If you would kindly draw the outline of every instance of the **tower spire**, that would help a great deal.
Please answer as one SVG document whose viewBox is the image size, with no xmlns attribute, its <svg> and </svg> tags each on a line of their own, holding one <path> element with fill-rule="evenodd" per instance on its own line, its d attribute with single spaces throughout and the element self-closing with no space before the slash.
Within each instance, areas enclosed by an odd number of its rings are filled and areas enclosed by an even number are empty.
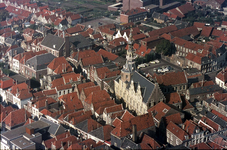
<svg viewBox="0 0 227 150">
<path fill-rule="evenodd" d="M 130 29 L 130 33 L 128 43 L 128 48 L 126 58 L 126 63 L 123 67 L 122 71 L 121 69 L 121 74 L 122 78 L 120 78 L 124 81 L 126 81 L 130 82 L 131 78 L 131 76 L 135 70 L 136 68 L 135 61 L 134 63 L 135 56 L 133 48 L 132 32 L 132 29 Z"/>
</svg>

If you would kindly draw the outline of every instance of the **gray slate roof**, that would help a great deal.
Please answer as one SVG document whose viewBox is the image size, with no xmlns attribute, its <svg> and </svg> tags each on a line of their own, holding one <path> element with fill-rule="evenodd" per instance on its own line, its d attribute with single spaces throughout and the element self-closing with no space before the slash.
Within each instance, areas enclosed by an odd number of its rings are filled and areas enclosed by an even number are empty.
<svg viewBox="0 0 227 150">
<path fill-rule="evenodd" d="M 189 89 L 189 91 L 190 95 L 194 95 L 206 93 L 215 92 L 223 89 L 221 88 L 217 85 L 213 85 L 209 86 L 201 87 Z"/>
<path fill-rule="evenodd" d="M 219 117 L 208 111 L 206 115 L 206 117 L 210 119 L 221 126 L 222 128 L 226 128 L 227 126 L 227 122 L 222 119 Z"/>
<path fill-rule="evenodd" d="M 48 34 L 43 40 L 41 43 L 41 45 L 45 46 L 52 49 L 57 50 L 59 51 L 64 44 L 65 43 L 64 38 L 59 37 L 51 34 Z"/>
<path fill-rule="evenodd" d="M 5 41 L 5 43 L 12 45 L 14 45 L 16 42 L 16 40 L 11 38 L 7 38 Z"/>
<path fill-rule="evenodd" d="M 87 39 L 86 38 L 79 34 L 79 35 L 69 37 L 69 41 L 77 48 L 79 49 L 82 48 L 90 46 L 94 45 L 93 44 L 91 40 Z"/>
<path fill-rule="evenodd" d="M 16 56 L 16 55 L 24 52 L 24 49 L 22 47 L 19 47 L 12 49 L 9 51 L 9 55 L 12 57 Z"/>
<path fill-rule="evenodd" d="M 131 140 L 126 137 L 123 139 L 123 141 L 121 147 L 123 149 L 141 149 L 140 145 L 138 144 L 137 144 Z"/>
<path fill-rule="evenodd" d="M 50 53 L 44 53 L 46 54 L 37 55 L 31 58 L 26 61 L 26 65 L 31 65 L 29 66 L 34 68 L 34 70 L 37 70 L 46 69 L 50 62 L 55 58 L 56 58 L 55 56 Z"/>
<path fill-rule="evenodd" d="M 41 117 L 40 120 L 44 122 L 49 124 L 50 126 L 48 130 L 48 132 L 52 135 L 56 136 L 65 132 L 65 128 L 60 124 L 55 123 L 50 121 L 43 117 Z"/>
<path fill-rule="evenodd" d="M 154 18 L 160 19 L 165 21 L 169 18 L 167 16 L 160 13 L 154 12 L 152 15 L 153 19 Z"/>
<path fill-rule="evenodd" d="M 103 126 L 94 130 L 89 133 L 90 134 L 102 140 L 106 140 L 104 138 Z"/>
<path fill-rule="evenodd" d="M 141 92 L 143 97 L 143 102 L 147 103 L 152 93 L 155 88 L 155 84 L 151 82 L 147 79 L 141 75 L 141 74 L 136 71 L 134 72 L 133 73 L 133 74 L 131 78 L 133 80 L 135 89 L 136 91 L 139 84 L 141 88 Z M 128 88 L 130 84 L 131 83 L 129 83 Z"/>
<path fill-rule="evenodd" d="M 3 135 L 1 136 L 3 136 L 10 140 L 14 139 L 25 134 L 26 134 L 26 127 L 33 128 L 38 132 L 39 129 L 41 129 L 49 127 L 49 124 L 43 121 L 38 121 L 34 122 L 30 124 L 23 126 L 17 128 L 6 132 L 1 134 Z"/>
<path fill-rule="evenodd" d="M 85 120 L 81 122 L 76 125 L 75 126 L 85 132 L 88 132 L 88 119 Z"/>
</svg>

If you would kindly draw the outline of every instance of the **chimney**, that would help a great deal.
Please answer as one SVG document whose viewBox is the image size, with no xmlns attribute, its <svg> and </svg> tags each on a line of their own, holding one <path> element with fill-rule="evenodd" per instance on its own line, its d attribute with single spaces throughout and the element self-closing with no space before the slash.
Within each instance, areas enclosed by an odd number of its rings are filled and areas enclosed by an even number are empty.
<svg viewBox="0 0 227 150">
<path fill-rule="evenodd" d="M 5 122 L 2 122 L 2 132 L 6 131 L 5 130 Z"/>
<path fill-rule="evenodd" d="M 26 133 L 30 135 L 34 134 L 34 128 L 30 127 L 26 127 Z"/>
<path fill-rule="evenodd" d="M 70 55 L 70 46 L 69 37 L 67 36 L 65 36 L 64 40 L 65 38 L 65 50 L 66 54 L 65 52 L 66 56 L 64 57 L 69 57 Z"/>
<path fill-rule="evenodd" d="M 183 123 L 182 128 L 184 131 L 185 126 Z"/>
<path fill-rule="evenodd" d="M 45 105 L 45 106 L 48 111 L 48 100 L 46 98 Z"/>
<path fill-rule="evenodd" d="M 68 143 L 68 147 L 70 147 L 70 141 L 66 142 Z"/>
<path fill-rule="evenodd" d="M 137 128 L 135 123 L 133 126 L 133 135 L 132 139 L 133 137 L 133 142 L 135 142 L 136 144 L 137 140 Z"/>
</svg>

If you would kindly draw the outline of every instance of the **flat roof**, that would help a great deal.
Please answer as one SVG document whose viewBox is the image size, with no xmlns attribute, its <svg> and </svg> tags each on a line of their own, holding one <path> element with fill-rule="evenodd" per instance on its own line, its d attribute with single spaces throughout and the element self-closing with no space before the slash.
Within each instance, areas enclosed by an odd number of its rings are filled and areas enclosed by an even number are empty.
<svg viewBox="0 0 227 150">
<path fill-rule="evenodd" d="M 20 137 L 16 139 L 11 141 L 13 144 L 22 149 L 29 147 L 33 145 L 35 145 L 35 143 L 29 140 L 28 140 L 22 136 L 23 137 Z"/>
<path fill-rule="evenodd" d="M 17 137 L 22 136 L 26 133 L 26 127 L 37 129 L 42 129 L 50 126 L 50 124 L 44 122 L 39 120 L 39 121 L 34 122 L 30 124 L 23 126 L 17 128 L 6 132 L 1 135 L 9 140 L 13 139 Z"/>
</svg>

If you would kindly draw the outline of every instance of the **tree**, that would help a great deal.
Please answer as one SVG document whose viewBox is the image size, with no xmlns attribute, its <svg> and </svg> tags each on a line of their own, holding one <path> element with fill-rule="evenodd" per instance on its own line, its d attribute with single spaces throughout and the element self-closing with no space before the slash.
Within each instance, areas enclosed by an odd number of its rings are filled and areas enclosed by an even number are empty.
<svg viewBox="0 0 227 150">
<path fill-rule="evenodd" d="M 8 11 L 4 10 L 0 10 L 0 22 L 3 21 L 5 21 L 8 16 L 9 18 L 9 14 Z"/>
<path fill-rule="evenodd" d="M 174 45 L 171 43 L 170 42 L 170 41 L 163 39 L 156 47 L 156 52 L 160 54 L 167 55 L 171 56 L 171 55 L 175 53 L 175 49 L 176 50 Z"/>
</svg>

